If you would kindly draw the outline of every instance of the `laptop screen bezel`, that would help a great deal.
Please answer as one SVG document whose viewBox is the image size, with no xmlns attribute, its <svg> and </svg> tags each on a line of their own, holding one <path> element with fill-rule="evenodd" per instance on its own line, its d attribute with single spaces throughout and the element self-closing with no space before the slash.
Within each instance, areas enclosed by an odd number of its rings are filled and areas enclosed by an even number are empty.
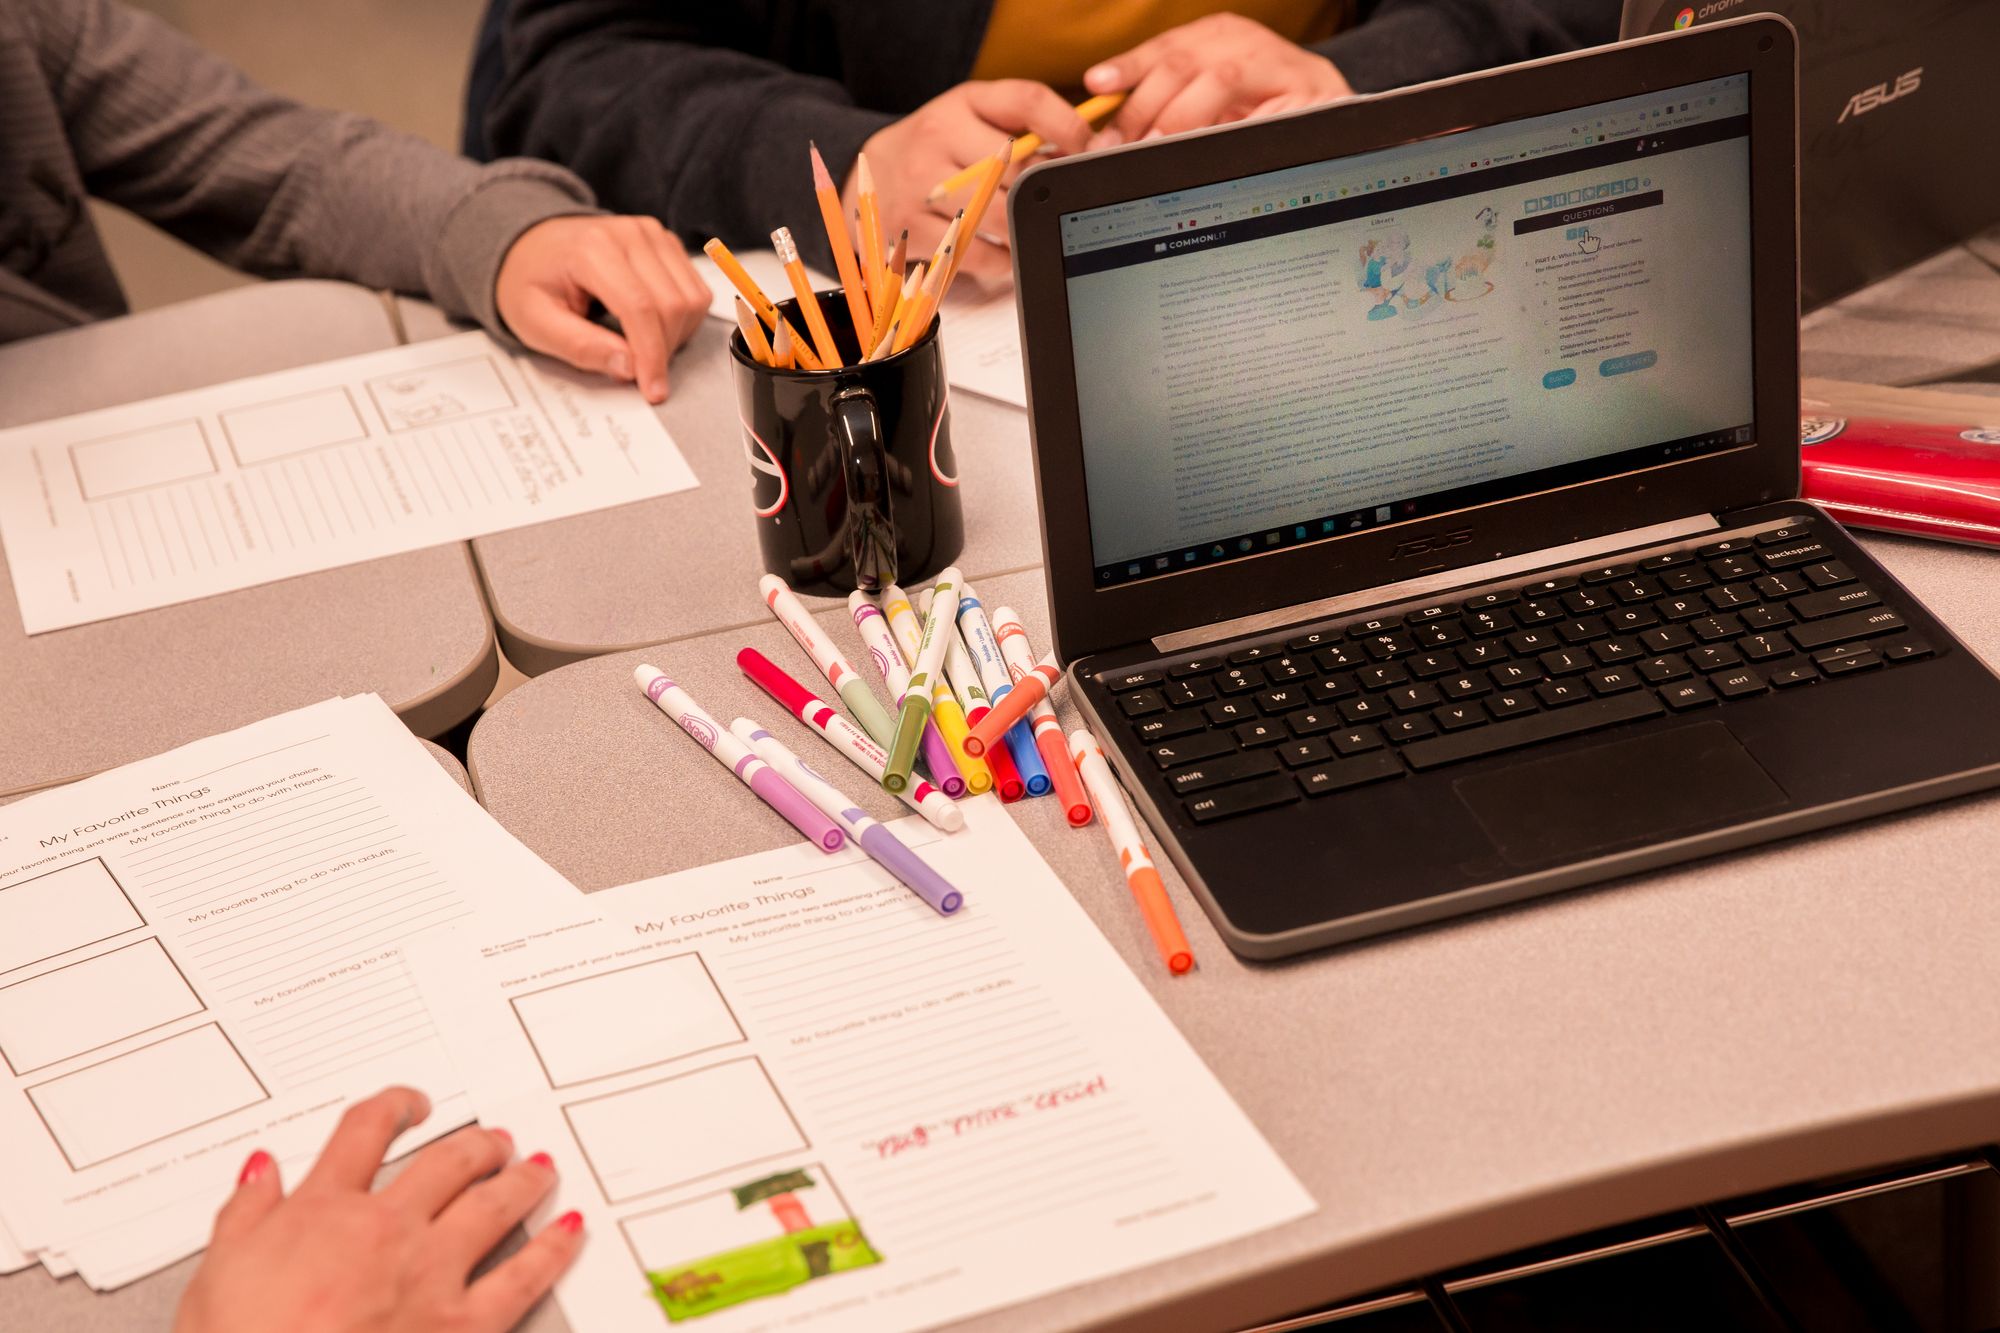
<svg viewBox="0 0 2000 1333">
<path fill-rule="evenodd" d="M 1010 193 L 1009 209 L 1054 647 L 1063 661 L 1214 623 L 1673 520 L 1794 497 L 1799 490 L 1796 45 L 1785 20 L 1758 16 L 1351 101 L 1339 105 L 1044 164 L 1023 175 Z M 1064 214 L 1421 141 L 1473 127 L 1551 114 L 1740 73 L 1750 74 L 1751 307 L 1755 435 L 1747 446 L 1543 491 L 1110 587 L 1095 582 L 1060 220 Z"/>
</svg>

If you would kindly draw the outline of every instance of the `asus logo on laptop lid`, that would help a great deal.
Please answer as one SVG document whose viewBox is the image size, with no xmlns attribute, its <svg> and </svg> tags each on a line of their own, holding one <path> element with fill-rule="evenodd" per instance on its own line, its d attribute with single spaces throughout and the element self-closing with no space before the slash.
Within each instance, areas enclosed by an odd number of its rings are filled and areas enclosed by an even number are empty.
<svg viewBox="0 0 2000 1333">
<path fill-rule="evenodd" d="M 1918 67 L 1901 74 L 1894 82 L 1893 87 L 1886 81 L 1860 91 L 1848 99 L 1836 123 L 1844 123 L 1852 116 L 1862 115 L 1917 91 L 1921 84 L 1923 68 Z"/>
</svg>

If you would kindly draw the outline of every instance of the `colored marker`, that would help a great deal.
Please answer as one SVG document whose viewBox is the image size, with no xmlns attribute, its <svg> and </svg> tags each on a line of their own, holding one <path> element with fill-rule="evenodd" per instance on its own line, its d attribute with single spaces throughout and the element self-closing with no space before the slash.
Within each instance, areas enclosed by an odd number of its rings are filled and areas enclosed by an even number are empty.
<svg viewBox="0 0 2000 1333">
<path fill-rule="evenodd" d="M 990 705 L 960 641 L 948 650 L 946 673 L 969 725 L 975 725 L 990 709 Z M 1005 803 L 1014 803 L 1026 796 L 1026 785 L 1013 762 L 1006 744 L 991 748 L 980 760 L 967 760 L 985 764 L 992 774 L 993 788 Z M 958 658 L 966 658 L 962 665 L 971 683 L 954 670 L 953 661 Z"/>
<path fill-rule="evenodd" d="M 1148 853 L 1135 820 L 1097 741 L 1086 728 L 1070 732 L 1069 749 L 1083 782 L 1102 819 L 1104 829 L 1123 866 L 1130 889 L 1161 956 L 1172 974 L 1186 974 L 1195 965 L 1191 948 L 1155 866 Z"/>
<path fill-rule="evenodd" d="M 881 610 L 863 593 L 856 591 L 849 595 L 849 606 L 857 629 L 893 703 L 899 707 L 908 689 L 909 675 L 905 655 Z M 920 743 L 926 766 L 946 795 L 955 799 L 967 793 L 967 782 L 954 763 L 949 746 L 935 726 L 927 726 Z"/>
<path fill-rule="evenodd" d="M 971 689 L 977 692 L 982 708 L 986 701 L 957 630 L 954 617 L 940 624 L 939 635 L 945 641 L 944 662 L 933 692 L 933 715 L 950 748 L 952 758 L 966 778 L 969 792 L 977 796 L 996 787 L 996 775 L 984 761 L 969 754 L 964 747 L 969 731 L 969 708 L 960 692 L 960 681 L 969 683 Z M 918 594 L 918 611 L 928 621 L 935 601 L 935 591 L 927 589 Z"/>
<path fill-rule="evenodd" d="M 889 829 L 872 818 L 770 734 L 744 718 L 732 723 L 732 731 L 772 768 L 796 786 L 859 847 L 941 916 L 956 912 L 963 903 L 962 894 Z"/>
<path fill-rule="evenodd" d="M 815 620 L 806 611 L 783 580 L 767 573 L 759 582 L 760 594 L 774 615 L 812 659 L 861 727 L 886 748 L 894 734 L 894 724 L 858 673 L 854 671 Z"/>
<path fill-rule="evenodd" d="M 991 771 L 974 767 L 962 747 L 967 728 L 959 703 L 952 693 L 944 673 L 940 671 L 934 682 L 931 694 L 932 731 L 944 737 L 943 746 L 947 767 L 961 774 L 970 793 L 979 794 L 991 788 Z M 923 623 L 909 596 L 896 585 L 890 584 L 883 591 L 883 613 L 906 659 L 914 664 L 921 646 Z"/>
<path fill-rule="evenodd" d="M 946 623 L 955 623 L 957 567 L 941 571 L 936 587 L 937 599 L 932 615 L 925 623 L 917 651 L 912 660 L 909 686 L 903 697 L 893 742 L 887 746 L 891 760 L 882 782 L 887 790 L 896 791 L 907 781 L 924 726 L 931 716 L 934 685 L 941 676 L 946 638 L 938 632 L 940 617 L 947 618 Z"/>
<path fill-rule="evenodd" d="M 994 629 L 1014 683 L 1014 691 L 982 721 L 982 734 L 974 739 L 996 738 L 1024 711 L 1031 717 L 1034 737 L 1068 821 L 1077 828 L 1090 822 L 1092 815 L 1089 800 L 1076 771 L 1056 717 L 1045 695 L 1061 674 L 1053 654 L 1035 663 L 1026 633 L 1017 615 L 1010 608 L 1000 607 L 994 611 Z M 1012 717 L 1002 716 L 1012 709 Z"/>
<path fill-rule="evenodd" d="M 655 667 L 644 663 L 634 669 L 634 678 L 647 697 L 772 808 L 810 840 L 827 852 L 839 851 L 845 843 L 845 835 L 839 827 L 749 749 L 723 729 L 689 695 Z"/>
<path fill-rule="evenodd" d="M 865 733 L 754 649 L 746 648 L 739 651 L 736 661 L 745 674 L 872 780 L 879 783 L 886 764 L 886 752 Z M 921 779 L 897 796 L 943 832 L 956 832 L 964 827 L 964 815 L 944 792 Z"/>
<path fill-rule="evenodd" d="M 967 585 L 961 591 L 959 625 L 969 653 L 992 705 L 997 706 L 1012 690 L 1011 677 L 983 606 Z M 1005 734 L 1006 748 L 1030 795 L 1036 797 L 1048 795 L 1053 785 L 1036 746 L 1030 724 L 1024 720 L 1009 728 Z M 991 762 L 991 752 L 981 757 Z"/>
</svg>

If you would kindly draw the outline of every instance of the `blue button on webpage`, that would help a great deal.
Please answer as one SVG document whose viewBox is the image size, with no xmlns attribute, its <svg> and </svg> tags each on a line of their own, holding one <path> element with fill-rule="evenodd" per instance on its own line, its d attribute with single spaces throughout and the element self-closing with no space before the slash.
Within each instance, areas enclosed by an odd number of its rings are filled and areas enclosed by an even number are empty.
<svg viewBox="0 0 2000 1333">
<path fill-rule="evenodd" d="M 1568 386 L 1574 383 L 1576 378 L 1576 373 L 1573 368 L 1565 367 L 1546 373 L 1542 379 L 1543 388 L 1552 390 Z"/>
<path fill-rule="evenodd" d="M 1652 367 L 1657 361 L 1657 351 L 1649 350 L 1607 359 L 1600 363 L 1599 374 L 1606 377 L 1643 370 Z"/>
</svg>

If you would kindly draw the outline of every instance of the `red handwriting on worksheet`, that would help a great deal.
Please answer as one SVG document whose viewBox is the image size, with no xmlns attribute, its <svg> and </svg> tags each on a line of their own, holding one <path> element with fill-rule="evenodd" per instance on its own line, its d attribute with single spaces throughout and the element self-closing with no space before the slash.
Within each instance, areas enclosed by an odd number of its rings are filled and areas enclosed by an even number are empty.
<svg viewBox="0 0 2000 1333">
<path fill-rule="evenodd" d="M 961 1138 L 1104 1096 L 1108 1091 L 1108 1079 L 1102 1075 L 1039 1090 L 1008 1100 L 950 1115 L 940 1120 L 914 1123 L 909 1129 L 896 1131 L 866 1142 L 863 1147 L 876 1153 L 879 1160 L 886 1160 L 942 1142 Z"/>
</svg>

